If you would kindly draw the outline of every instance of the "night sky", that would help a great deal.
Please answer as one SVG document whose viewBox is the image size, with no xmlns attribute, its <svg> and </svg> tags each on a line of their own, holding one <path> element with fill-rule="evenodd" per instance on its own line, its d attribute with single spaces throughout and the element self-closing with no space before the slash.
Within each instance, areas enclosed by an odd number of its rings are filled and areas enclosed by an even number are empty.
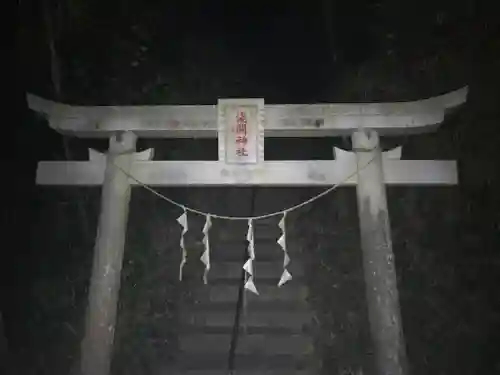
<svg viewBox="0 0 500 375">
<path fill-rule="evenodd" d="M 1 356 L 36 364 L 11 373 L 16 374 L 66 374 L 71 361 L 43 359 L 58 357 L 61 345 L 74 353 L 78 351 L 78 340 L 61 335 L 42 350 L 49 334 L 40 328 L 80 318 L 79 313 L 47 308 L 36 296 L 61 287 L 61 298 L 52 295 L 43 300 L 63 306 L 64 280 L 79 274 L 88 275 L 88 257 L 93 241 L 98 193 L 55 188 L 51 191 L 34 187 L 36 160 L 66 159 L 63 138 L 49 130 L 45 121 L 28 110 L 24 98 L 26 92 L 73 104 L 215 104 L 220 97 L 264 97 L 267 103 L 301 103 L 415 100 L 437 95 L 470 85 L 468 105 L 449 121 L 435 138 L 429 137 L 409 145 L 412 155 L 430 158 L 450 151 L 459 161 L 461 181 L 456 218 L 464 236 L 461 242 L 464 247 L 453 262 L 464 268 L 475 259 L 470 253 L 476 251 L 482 259 L 472 266 L 465 282 L 457 276 L 453 298 L 462 301 L 461 295 L 468 295 L 472 302 L 463 301 L 467 311 L 474 311 L 474 321 L 500 322 L 499 294 L 492 291 L 499 280 L 500 183 L 497 153 L 500 146 L 500 54 L 499 21 L 492 7 L 485 2 L 444 0 L 404 2 L 398 0 L 277 2 L 238 2 L 109 0 L 105 1 L 18 1 L 16 116 L 8 125 L 11 132 L 4 143 L 6 173 L 10 182 L 5 184 L 2 225 L 4 235 L 1 309 L 7 345 Z M 469 337 L 456 333 L 455 340 L 470 340 L 470 348 L 477 350 L 460 372 L 453 372 L 446 363 L 429 367 L 429 374 L 493 374 L 500 366 L 489 353 L 499 342 L 490 323 L 485 327 L 471 324 Z M 342 144 L 342 140 L 332 139 L 316 143 L 306 140 L 297 147 L 303 149 L 301 156 L 294 155 L 287 143 L 280 144 L 272 157 L 323 158 L 333 144 Z M 214 144 L 171 142 L 157 143 L 159 155 L 171 158 L 210 154 Z M 88 146 L 103 148 L 103 144 L 66 138 L 70 158 L 82 159 Z M 51 22 L 58 64 L 59 90 L 51 71 L 50 34 L 47 27 L 47 13 Z M 85 283 L 83 279 L 77 293 L 79 312 L 85 301 Z M 77 226 L 65 227 L 68 233 L 61 233 L 56 220 L 81 223 Z M 87 213 L 82 216 L 77 200 L 83 200 Z M 76 249 L 74 258 L 66 256 L 68 247 Z M 443 214 L 437 210 L 425 214 L 434 217 Z M 428 219 L 416 213 L 416 223 Z"/>
</svg>

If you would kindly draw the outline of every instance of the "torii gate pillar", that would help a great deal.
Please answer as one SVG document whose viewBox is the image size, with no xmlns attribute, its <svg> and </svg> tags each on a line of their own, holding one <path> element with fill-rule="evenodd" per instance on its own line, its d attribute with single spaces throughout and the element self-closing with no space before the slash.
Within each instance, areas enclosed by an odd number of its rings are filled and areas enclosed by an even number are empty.
<svg viewBox="0 0 500 375">
<path fill-rule="evenodd" d="M 356 187 L 363 259 L 363 265 L 368 309 L 371 334 L 375 350 L 375 362 L 377 369 L 377 374 L 392 375 L 407 375 L 407 364 L 406 351 L 401 319 L 394 257 L 390 231 L 390 225 L 383 172 L 382 153 L 380 148 L 378 134 L 374 131 L 358 131 L 353 133 L 352 138 L 353 148 L 355 152 L 358 169 L 358 178 Z"/>
<path fill-rule="evenodd" d="M 122 263 L 123 257 L 131 191 L 129 177 L 119 169 L 129 172 L 135 155 L 136 136 L 131 132 L 122 132 L 110 137 L 109 149 L 106 158 L 106 165 L 101 197 L 101 205 L 89 293 L 89 300 L 85 325 L 85 334 L 81 349 L 81 375 L 109 375 L 110 362 L 115 329 Z"/>
</svg>

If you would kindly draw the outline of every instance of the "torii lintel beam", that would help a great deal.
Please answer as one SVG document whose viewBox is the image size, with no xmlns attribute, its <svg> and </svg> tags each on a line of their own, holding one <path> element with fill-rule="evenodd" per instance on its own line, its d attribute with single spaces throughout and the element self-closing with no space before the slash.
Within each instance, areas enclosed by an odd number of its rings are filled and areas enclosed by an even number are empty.
<svg viewBox="0 0 500 375">
<path fill-rule="evenodd" d="M 149 161 L 141 157 L 135 157 L 130 172 L 137 180 L 130 179 L 129 183 L 136 186 L 138 181 L 149 186 L 260 186 L 286 186 L 291 187 L 345 185 L 354 187 L 357 183 L 355 154 L 335 149 L 337 160 L 293 161 L 266 161 L 259 165 L 251 166 L 230 165 L 216 161 Z M 457 185 L 456 162 L 443 160 L 394 160 L 384 151 L 383 162 L 384 182 L 389 185 Z M 98 186 L 103 184 L 106 164 L 103 156 L 102 160 L 86 161 L 51 161 L 39 162 L 36 179 L 37 185 L 49 185 Z"/>
<path fill-rule="evenodd" d="M 443 120 L 446 111 L 462 104 L 466 101 L 468 87 L 463 88 L 446 94 L 418 101 L 385 103 L 380 103 L 289 105 L 265 105 L 265 137 L 321 137 L 349 135 L 356 129 L 367 128 L 375 130 L 381 135 L 398 135 L 433 131 Z M 47 116 L 51 127 L 59 132 L 85 138 L 108 138 L 111 133 L 118 131 L 133 131 L 138 137 L 149 138 L 217 138 L 217 105 L 192 106 L 184 105 L 177 106 L 167 105 L 143 106 L 74 106 L 53 102 L 28 93 L 27 98 L 29 108 Z"/>
</svg>

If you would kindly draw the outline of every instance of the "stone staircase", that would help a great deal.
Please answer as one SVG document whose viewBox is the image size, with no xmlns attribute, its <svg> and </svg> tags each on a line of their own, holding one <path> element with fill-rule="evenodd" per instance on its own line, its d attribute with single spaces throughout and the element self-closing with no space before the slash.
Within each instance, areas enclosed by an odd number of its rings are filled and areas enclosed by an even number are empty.
<svg viewBox="0 0 500 375">
<path fill-rule="evenodd" d="M 250 292 L 245 291 L 246 307 L 241 309 L 240 328 L 235 354 L 234 364 L 235 374 L 251 375 L 264 374 L 272 375 L 313 374 L 313 341 L 311 335 L 312 314 L 306 301 L 308 292 L 303 279 L 304 270 L 299 261 L 299 257 L 291 252 L 292 262 L 288 267 L 293 276 L 292 280 L 279 289 L 277 285 L 282 272 L 283 252 L 276 242 L 280 232 L 275 221 L 262 223 L 255 221 L 256 257 L 254 264 L 256 286 L 261 295 L 257 296 Z M 227 235 L 211 240 L 211 268 L 208 285 L 203 285 L 194 292 L 196 303 L 183 314 L 183 328 L 179 338 L 180 353 L 177 363 L 176 374 L 181 375 L 215 375 L 228 374 L 228 362 L 238 297 L 239 285 L 241 281 L 243 260 L 246 243 L 241 233 L 226 231 Z"/>
</svg>

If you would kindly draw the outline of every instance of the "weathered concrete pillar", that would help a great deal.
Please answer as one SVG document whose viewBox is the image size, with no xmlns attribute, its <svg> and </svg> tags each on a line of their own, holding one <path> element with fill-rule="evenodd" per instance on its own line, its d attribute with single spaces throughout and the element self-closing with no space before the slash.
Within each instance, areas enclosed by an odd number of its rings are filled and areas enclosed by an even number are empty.
<svg viewBox="0 0 500 375">
<path fill-rule="evenodd" d="M 378 134 L 374 131 L 357 131 L 352 135 L 353 147 L 356 154 L 357 164 L 359 171 L 357 179 L 357 196 L 366 291 L 372 340 L 374 344 L 377 371 L 377 375 L 406 375 L 408 366 L 400 311 L 395 264 L 390 231 L 390 226 L 383 172 L 382 155 L 380 147 Z"/>
<path fill-rule="evenodd" d="M 129 179 L 119 168 L 129 172 L 133 160 L 136 141 L 136 136 L 131 132 L 118 134 L 110 138 L 109 150 L 106 159 L 106 166 L 101 198 L 101 206 L 89 294 L 89 298 L 84 337 L 81 349 L 81 375 L 108 375 L 110 370 L 118 299 L 120 284 L 120 276 L 122 265 L 131 190 Z"/>
</svg>

